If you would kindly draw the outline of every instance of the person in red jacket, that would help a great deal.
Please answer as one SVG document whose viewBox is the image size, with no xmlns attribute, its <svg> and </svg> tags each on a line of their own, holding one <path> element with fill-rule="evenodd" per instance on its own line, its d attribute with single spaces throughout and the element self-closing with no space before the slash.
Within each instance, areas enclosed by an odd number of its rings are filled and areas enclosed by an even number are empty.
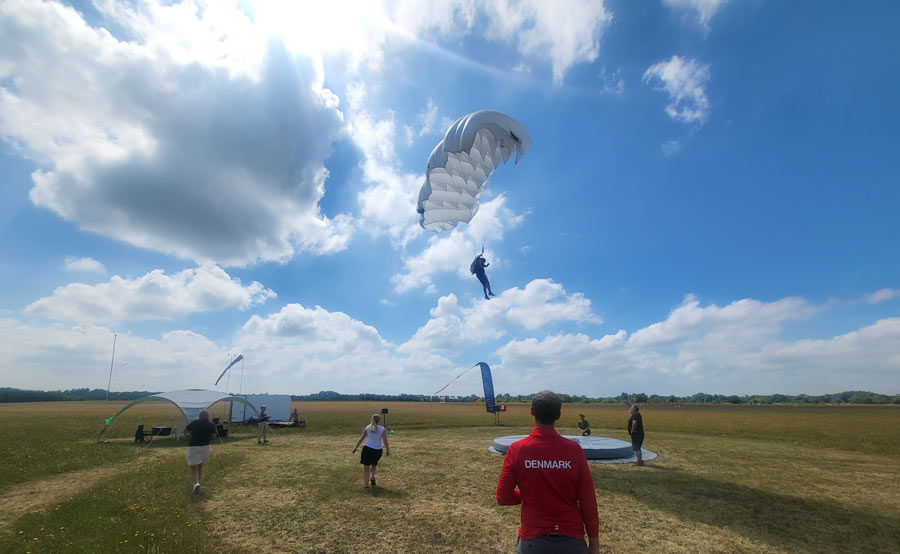
<svg viewBox="0 0 900 554">
<path fill-rule="evenodd" d="M 599 520 L 593 480 L 584 452 L 579 444 L 558 434 L 553 426 L 561 415 L 561 399 L 552 391 L 543 391 L 533 397 L 531 412 L 534 422 L 533 432 L 525 439 L 515 442 L 508 448 L 497 486 L 496 497 L 499 505 L 521 505 L 521 524 L 518 535 L 517 553 L 599 553 Z M 586 533 L 588 544 L 583 540 Z"/>
</svg>

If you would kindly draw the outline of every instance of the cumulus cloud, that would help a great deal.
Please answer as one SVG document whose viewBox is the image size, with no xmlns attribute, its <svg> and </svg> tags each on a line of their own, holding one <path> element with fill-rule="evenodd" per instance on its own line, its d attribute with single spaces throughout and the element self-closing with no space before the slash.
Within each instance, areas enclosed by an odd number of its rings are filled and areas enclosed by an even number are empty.
<svg viewBox="0 0 900 554">
<path fill-rule="evenodd" d="M 708 22 L 712 17 L 728 0 L 663 0 L 663 4 L 672 9 L 691 14 L 696 17 L 697 23 L 705 29 L 708 29 Z"/>
<path fill-rule="evenodd" d="M 469 274 L 468 266 L 474 254 L 478 252 L 486 238 L 490 237 L 492 241 L 500 241 L 506 232 L 520 225 L 525 216 L 514 212 L 506 207 L 506 197 L 502 195 L 481 204 L 478 213 L 469 224 L 455 228 L 446 234 L 431 234 L 427 245 L 423 251 L 406 257 L 403 263 L 403 271 L 392 276 L 392 280 L 398 293 L 407 292 L 415 288 L 425 287 L 430 290 L 434 290 L 432 280 L 435 274 L 446 272 L 455 272 L 464 277 Z M 501 261 L 491 251 L 486 251 L 486 255 L 495 269 Z"/>
<path fill-rule="evenodd" d="M 561 334 L 540 338 L 513 339 L 497 351 L 505 368 L 515 367 L 523 377 L 546 380 L 561 370 L 596 380 L 599 394 L 615 394 L 623 390 L 633 390 L 637 382 L 650 393 L 689 394 L 696 392 L 741 393 L 765 392 L 820 393 L 852 389 L 882 390 L 900 385 L 894 376 L 900 365 L 900 353 L 896 346 L 900 333 L 900 318 L 887 318 L 856 331 L 826 339 L 787 341 L 779 336 L 786 322 L 811 318 L 824 309 L 799 298 L 786 298 L 772 302 L 745 299 L 720 307 L 715 305 L 701 306 L 697 298 L 690 296 L 665 319 L 638 330 L 629 336 L 624 329 L 598 339 L 582 334 Z"/>
<path fill-rule="evenodd" d="M 414 226 L 418 216 L 415 211 L 418 192 L 424 179 L 424 174 L 403 172 L 397 160 L 395 147 L 397 122 L 394 113 L 389 111 L 381 118 L 377 117 L 366 107 L 370 91 L 363 82 L 353 82 L 348 87 L 348 101 L 347 124 L 350 137 L 360 149 L 364 158 L 360 165 L 365 186 L 357 195 L 360 212 L 360 227 L 373 234 L 388 234 L 399 248 L 420 232 Z"/>
<path fill-rule="evenodd" d="M 4 362 L 0 374 L 5 386 L 33 389 L 56 390 L 68 388 L 106 388 L 110 370 L 110 354 L 113 342 L 113 332 L 107 328 L 88 324 L 68 325 L 59 323 L 39 325 L 6 318 L 0 320 L 0 347 L 4 352 Z M 119 333 L 116 342 L 116 359 L 111 386 L 112 390 L 168 390 L 193 387 L 209 388 L 226 362 L 224 351 L 212 341 L 189 330 L 176 330 L 167 333 L 155 340 Z"/>
<path fill-rule="evenodd" d="M 68 257 L 65 261 L 65 267 L 67 271 L 92 273 L 101 274 L 105 274 L 106 270 L 102 263 L 89 257 L 76 258 L 72 257 Z"/>
<path fill-rule="evenodd" d="M 437 354 L 428 353 L 412 358 L 397 354 L 393 345 L 383 339 L 375 328 L 342 312 L 331 312 L 319 306 L 307 308 L 299 304 L 288 304 L 277 313 L 266 316 L 252 316 L 234 336 L 235 348 L 245 353 L 245 359 L 254 360 L 254 377 L 248 381 L 249 386 L 264 387 L 264 383 L 276 381 L 304 391 L 331 390 L 394 393 L 423 390 L 432 386 L 434 372 L 446 371 L 455 366 L 451 361 Z"/>
<path fill-rule="evenodd" d="M 658 84 L 658 89 L 666 92 L 669 97 L 669 103 L 666 107 L 666 112 L 671 118 L 684 123 L 704 123 L 708 117 L 710 109 L 704 86 L 710 79 L 710 65 L 703 65 L 692 59 L 685 59 L 676 55 L 667 60 L 658 62 L 646 70 L 643 77 L 644 81 L 649 84 Z"/>
<path fill-rule="evenodd" d="M 526 393 L 548 388 L 576 394 L 610 395 L 625 391 L 667 394 L 720 393 L 821 393 L 845 390 L 872 390 L 891 394 L 900 392 L 900 318 L 887 317 L 835 337 L 784 339 L 782 330 L 793 321 L 815 318 L 836 304 L 816 305 L 795 297 L 766 302 L 746 298 L 722 306 L 704 305 L 690 295 L 664 319 L 630 333 L 623 329 L 603 335 L 559 330 L 567 326 L 600 322 L 587 299 L 567 292 L 553 281 L 535 280 L 522 289 L 512 289 L 492 300 L 462 306 L 453 294 L 439 299 L 428 322 L 400 347 L 385 340 L 375 328 L 347 314 L 290 303 L 271 315 L 252 315 L 226 342 L 215 342 L 192 330 L 175 330 L 155 338 L 141 338 L 125 332 L 118 335 L 113 390 L 209 387 L 227 363 L 227 352 L 245 354 L 242 388 L 246 392 L 308 393 L 326 389 L 343 392 L 432 393 L 467 366 L 472 354 L 491 362 L 496 390 Z M 8 316 L 0 318 L 0 346 L 6 363 L 0 365 L 0 378 L 8 386 L 50 389 L 106 385 L 113 333 L 107 328 L 85 323 L 73 324 L 24 322 Z M 466 394 L 479 390 L 475 377 L 455 383 L 453 393 Z M 494 352 L 485 351 L 493 341 L 506 337 L 508 341 Z"/>
<path fill-rule="evenodd" d="M 401 352 L 432 351 L 446 351 L 457 350 L 470 345 L 483 343 L 523 331 L 532 332 L 550 324 L 563 322 L 600 323 L 600 319 L 590 311 L 591 302 L 580 293 L 567 294 L 560 284 L 544 279 L 537 279 L 530 282 L 524 289 L 510 288 L 490 301 L 478 302 L 468 308 L 460 306 L 456 296 L 452 294 L 440 298 L 436 307 L 430 311 L 431 319 L 407 342 L 397 349 Z"/>
<path fill-rule="evenodd" d="M 176 320 L 193 313 L 232 309 L 245 310 L 275 297 L 274 292 L 255 281 L 245 287 L 238 279 L 232 278 L 222 269 L 213 265 L 205 265 L 194 269 L 190 269 L 168 276 L 161 270 L 155 270 L 137 279 L 128 279 L 115 275 L 108 282 L 95 285 L 76 283 L 57 288 L 51 296 L 39 299 L 25 308 L 25 313 L 58 321 L 104 323 L 127 321 Z"/>
<path fill-rule="evenodd" d="M 336 97 L 322 85 L 323 76 L 314 59 L 289 53 L 280 40 L 253 37 L 248 19 L 235 12 L 225 19 L 220 9 L 198 10 L 185 5 L 162 6 L 151 3 L 132 9 L 120 3 L 103 4 L 107 17 L 128 40 L 118 38 L 105 28 L 90 26 L 76 10 L 56 3 L 9 1 L 0 8 L 0 134 L 20 153 L 42 167 L 33 174 L 32 202 L 88 230 L 138 246 L 190 259 L 238 266 L 262 260 L 287 260 L 300 250 L 326 254 L 344 248 L 353 228 L 347 215 L 326 218 L 318 208 L 328 173 L 323 164 L 343 124 Z M 234 35 L 254 38 L 237 45 Z"/>
<path fill-rule="evenodd" d="M 551 63 L 554 83 L 561 84 L 568 69 L 577 63 L 592 62 L 598 57 L 600 38 L 612 20 L 612 14 L 606 10 L 602 1 L 585 1 L 571 0 L 560 2 L 547 2 L 539 0 L 522 0 L 518 1 L 498 0 L 484 6 L 490 21 L 485 37 L 497 36 L 508 42 L 515 43 L 520 54 L 527 59 L 546 59 Z"/>
</svg>

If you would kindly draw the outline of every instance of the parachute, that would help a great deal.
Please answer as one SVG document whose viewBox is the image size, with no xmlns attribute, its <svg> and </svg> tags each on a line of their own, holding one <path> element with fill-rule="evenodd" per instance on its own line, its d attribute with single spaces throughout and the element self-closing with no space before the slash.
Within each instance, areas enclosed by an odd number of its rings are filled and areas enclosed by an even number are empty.
<svg viewBox="0 0 900 554">
<path fill-rule="evenodd" d="M 426 179 L 419 193 L 417 211 L 420 215 L 420 224 L 424 229 L 436 232 L 450 230 L 462 222 L 468 223 L 478 211 L 479 201 L 484 185 L 494 170 L 515 152 L 515 164 L 529 148 L 532 140 L 519 122 L 504 114 L 495 111 L 483 110 L 464 116 L 451 125 L 444 137 L 436 146 L 427 160 Z"/>
</svg>

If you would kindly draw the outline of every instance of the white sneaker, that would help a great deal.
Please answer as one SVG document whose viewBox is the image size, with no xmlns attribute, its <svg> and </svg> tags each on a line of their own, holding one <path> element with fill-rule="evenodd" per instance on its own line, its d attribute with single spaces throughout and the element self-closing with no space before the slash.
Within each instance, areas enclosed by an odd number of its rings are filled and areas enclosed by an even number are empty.
<svg viewBox="0 0 900 554">
<path fill-rule="evenodd" d="M 193 494 L 195 495 L 199 495 L 200 491 L 200 485 L 199 483 L 195 483 L 193 487 Z"/>
</svg>

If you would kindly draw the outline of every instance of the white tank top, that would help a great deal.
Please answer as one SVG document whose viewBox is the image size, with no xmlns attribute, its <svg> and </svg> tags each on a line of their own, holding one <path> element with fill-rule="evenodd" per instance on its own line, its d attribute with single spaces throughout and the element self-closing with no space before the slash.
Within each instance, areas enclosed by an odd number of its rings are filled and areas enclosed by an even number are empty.
<svg viewBox="0 0 900 554">
<path fill-rule="evenodd" d="M 384 427 L 381 425 L 377 425 L 377 429 L 374 433 L 369 426 L 366 427 L 367 439 L 365 446 L 374 449 L 382 449 L 381 441 L 381 437 L 384 432 Z"/>
</svg>

